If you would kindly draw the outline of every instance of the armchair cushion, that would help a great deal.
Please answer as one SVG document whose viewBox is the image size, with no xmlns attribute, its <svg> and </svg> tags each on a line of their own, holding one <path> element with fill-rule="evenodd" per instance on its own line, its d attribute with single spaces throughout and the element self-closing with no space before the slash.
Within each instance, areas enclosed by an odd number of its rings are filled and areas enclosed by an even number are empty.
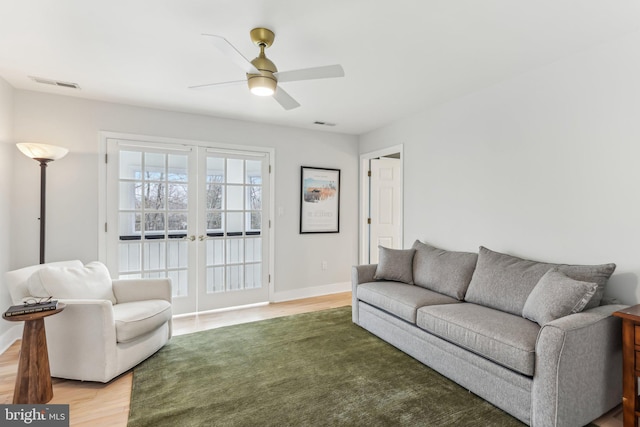
<svg viewBox="0 0 640 427">
<path fill-rule="evenodd" d="M 117 304 L 113 306 L 113 312 L 116 330 L 116 342 L 121 343 L 131 341 L 147 333 L 154 331 L 165 323 L 171 320 L 172 313 L 171 309 L 171 305 L 168 301 L 155 299 L 155 300 L 140 301 Z"/>
<path fill-rule="evenodd" d="M 150 278 L 148 279 L 117 279 L 112 281 L 113 291 L 118 304 L 123 303 L 155 299 L 162 299 L 172 303 L 172 291 L 170 278 Z"/>
<path fill-rule="evenodd" d="M 112 290 L 111 278 L 105 265 L 99 262 L 92 262 L 80 267 L 56 266 L 46 266 L 34 272 L 28 279 L 28 289 L 32 297 L 47 297 L 51 296 L 58 299 L 101 299 L 108 300 L 115 304 L 116 300 Z"/>
<path fill-rule="evenodd" d="M 31 275 L 38 270 L 47 266 L 72 267 L 82 267 L 83 263 L 78 260 L 74 260 L 70 261 L 55 262 L 44 264 L 34 265 L 11 271 L 5 273 L 6 284 L 9 290 L 13 305 L 20 305 L 25 299 L 34 296 L 30 294 L 28 286 L 28 280 Z"/>
</svg>

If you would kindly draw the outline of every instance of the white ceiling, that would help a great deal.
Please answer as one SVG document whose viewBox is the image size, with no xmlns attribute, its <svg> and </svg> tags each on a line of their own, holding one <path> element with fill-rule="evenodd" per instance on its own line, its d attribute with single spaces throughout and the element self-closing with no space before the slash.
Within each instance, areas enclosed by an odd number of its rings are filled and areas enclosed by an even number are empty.
<svg viewBox="0 0 640 427">
<path fill-rule="evenodd" d="M 640 29 L 640 2 L 636 0 L 325 0 L 321 1 L 287 0 L 0 0 L 0 76 L 16 88 L 178 111 L 352 134 L 365 133 L 408 115 L 480 89 Z M 192 85 L 242 79 L 245 74 L 217 50 L 201 33 L 217 34 L 229 39 L 249 60 L 258 54 L 249 37 L 249 30 L 262 25 L 276 32 L 275 44 L 266 52 L 281 71 L 340 63 L 345 71 L 345 78 L 283 83 L 282 87 L 302 105 L 287 112 L 273 99 L 253 96 L 244 85 L 201 90 L 187 89 Z M 80 84 L 81 91 L 34 83 L 28 75 Z M 336 122 L 336 127 L 314 126 L 313 121 Z"/>
</svg>

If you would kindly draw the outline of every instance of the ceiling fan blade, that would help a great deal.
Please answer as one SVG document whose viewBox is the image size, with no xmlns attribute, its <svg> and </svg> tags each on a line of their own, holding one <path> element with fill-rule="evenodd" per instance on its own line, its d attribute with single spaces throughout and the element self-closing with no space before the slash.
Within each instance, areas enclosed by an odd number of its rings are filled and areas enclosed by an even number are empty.
<svg viewBox="0 0 640 427">
<path fill-rule="evenodd" d="M 337 64 L 333 65 L 286 71 L 274 73 L 279 83 L 280 82 L 285 82 L 305 80 L 329 78 L 344 77 L 344 71 L 341 65 Z"/>
<path fill-rule="evenodd" d="M 277 86 L 273 98 L 286 110 L 290 110 L 296 108 L 301 105 L 294 99 L 285 91 L 281 87 Z"/>
<path fill-rule="evenodd" d="M 259 70 L 246 58 L 227 40 L 223 37 L 217 35 L 207 34 L 201 34 L 204 36 L 210 37 L 210 39 L 215 46 L 232 61 L 247 73 L 252 74 L 260 74 Z"/>
<path fill-rule="evenodd" d="M 235 81 L 231 81 L 215 83 L 206 84 L 191 86 L 187 87 L 190 89 L 204 89 L 216 86 L 225 86 L 242 84 L 246 84 L 246 80 L 237 80 Z"/>
</svg>

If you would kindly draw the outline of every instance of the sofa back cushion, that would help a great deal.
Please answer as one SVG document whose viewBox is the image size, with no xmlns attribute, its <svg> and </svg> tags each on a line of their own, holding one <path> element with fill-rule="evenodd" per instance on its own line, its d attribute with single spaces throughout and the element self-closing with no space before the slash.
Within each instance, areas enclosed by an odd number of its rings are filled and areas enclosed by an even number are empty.
<svg viewBox="0 0 640 427">
<path fill-rule="evenodd" d="M 416 240 L 412 247 L 416 250 L 413 260 L 413 278 L 414 284 L 463 301 L 475 268 L 478 256 L 476 253 L 446 251 L 429 245 Z"/>
<path fill-rule="evenodd" d="M 615 264 L 589 265 L 574 265 L 546 263 L 528 260 L 489 250 L 484 247 L 480 247 L 477 264 L 464 300 L 521 316 L 525 302 L 533 289 L 545 273 L 555 267 L 561 272 L 575 280 L 596 283 L 598 287 L 595 294 L 584 309 L 598 306 L 602 298 L 607 281 L 615 269 Z"/>
</svg>

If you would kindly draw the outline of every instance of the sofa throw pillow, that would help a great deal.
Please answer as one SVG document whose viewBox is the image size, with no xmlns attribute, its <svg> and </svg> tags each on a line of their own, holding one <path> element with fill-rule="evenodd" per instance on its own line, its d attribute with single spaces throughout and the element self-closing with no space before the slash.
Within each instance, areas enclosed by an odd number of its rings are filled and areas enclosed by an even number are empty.
<svg viewBox="0 0 640 427">
<path fill-rule="evenodd" d="M 409 284 L 413 284 L 413 258 L 415 253 L 415 249 L 390 249 L 379 245 L 379 260 L 374 277 L 377 280 L 386 280 L 402 282 Z"/>
<path fill-rule="evenodd" d="M 32 297 L 52 297 L 58 299 L 100 299 L 109 300 L 115 305 L 116 300 L 112 290 L 111 278 L 107 267 L 98 261 L 89 263 L 82 267 L 61 267 L 49 266 L 41 268 L 31 275 L 28 280 L 28 288 Z"/>
<path fill-rule="evenodd" d="M 459 300 L 463 300 L 474 271 L 478 257 L 476 253 L 448 251 L 434 247 L 416 240 L 412 247 L 416 250 L 413 260 L 413 280 L 416 285 L 450 296 Z"/>
<path fill-rule="evenodd" d="M 557 269 L 553 268 L 543 275 L 528 297 L 523 308 L 523 312 L 522 316 L 537 323 L 542 326 L 556 319 L 575 313 L 582 311 L 595 293 L 598 286 L 596 283 L 584 282 L 572 279 Z"/>
<path fill-rule="evenodd" d="M 521 316 L 523 307 L 529 295 L 538 282 L 546 272 L 555 267 L 569 277 L 575 280 L 594 283 L 598 284 L 598 289 L 585 308 L 591 308 L 599 305 L 602 298 L 607 281 L 616 268 L 615 264 L 589 265 L 574 265 L 546 263 L 528 260 L 490 250 L 484 247 L 480 247 L 477 265 L 465 296 L 466 301 L 482 305 Z"/>
</svg>

